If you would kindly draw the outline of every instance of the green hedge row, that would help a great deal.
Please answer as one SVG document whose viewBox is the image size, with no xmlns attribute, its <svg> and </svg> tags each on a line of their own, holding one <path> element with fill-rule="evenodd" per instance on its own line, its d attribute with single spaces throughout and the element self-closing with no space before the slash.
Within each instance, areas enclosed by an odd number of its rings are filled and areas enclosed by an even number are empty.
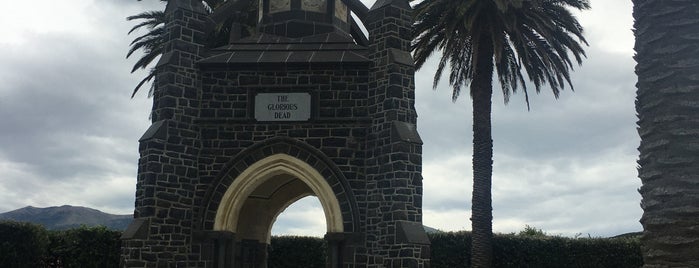
<svg viewBox="0 0 699 268">
<path fill-rule="evenodd" d="M 83 227 L 62 231 L 49 231 L 38 225 L 5 221 L 0 221 L 0 267 L 16 268 L 33 267 L 117 267 L 119 262 L 121 232 L 107 229 L 103 227 Z M 637 268 L 643 265 L 639 238 L 572 238 L 548 236 L 539 230 L 532 233 L 530 229 L 519 234 L 499 235 L 494 236 L 494 267 L 556 267 L 592 267 Z M 273 268 L 290 267 L 325 268 L 326 244 L 322 238 L 283 236 L 273 237 L 268 260 L 268 267 Z M 469 267 L 471 238 L 469 232 L 430 233 L 431 244 L 431 268 L 450 268 Z"/>
<path fill-rule="evenodd" d="M 49 244 L 49 234 L 42 226 L 26 223 L 4 221 L 0 223 L 0 267 L 41 267 L 47 255 L 47 248 Z"/>
<path fill-rule="evenodd" d="M 121 232 L 107 229 L 106 227 L 82 227 L 60 231 L 48 231 L 43 227 L 39 225 L 9 221 L 1 221 L 0 226 L 0 267 L 16 268 L 55 267 L 98 267 L 103 268 L 118 267 L 120 254 L 120 240 Z"/>
<path fill-rule="evenodd" d="M 120 257 L 121 237 L 121 232 L 108 229 L 105 227 L 101 226 L 99 227 L 82 227 L 61 231 L 53 231 L 49 232 L 50 242 L 48 249 L 48 261 L 49 267 L 96 267 L 105 268 L 118 267 Z"/>
<path fill-rule="evenodd" d="M 504 267 L 538 267 L 543 268 L 576 267 L 580 268 L 584 267 L 597 268 L 603 267 L 618 268 L 637 268 L 642 266 L 643 262 L 640 247 L 640 242 L 638 238 L 573 238 L 550 236 L 533 236 L 509 234 L 507 235 L 495 235 L 493 243 L 493 267 L 497 268 Z M 469 232 L 431 233 L 431 268 L 445 268 L 470 267 L 470 257 L 471 237 Z"/>
<path fill-rule="evenodd" d="M 283 236 L 272 237 L 270 251 L 268 255 L 268 268 L 275 268 L 302 267 L 307 268 L 326 268 L 325 261 L 327 249 L 327 245 L 324 239 L 315 237 Z"/>
</svg>

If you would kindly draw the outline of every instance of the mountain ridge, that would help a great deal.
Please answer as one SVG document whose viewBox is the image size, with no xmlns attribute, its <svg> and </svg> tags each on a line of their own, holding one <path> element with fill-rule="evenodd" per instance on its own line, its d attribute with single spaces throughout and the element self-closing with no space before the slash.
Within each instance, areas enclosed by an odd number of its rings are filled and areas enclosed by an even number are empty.
<svg viewBox="0 0 699 268">
<path fill-rule="evenodd" d="M 42 225 L 49 230 L 63 230 L 78 227 L 84 225 L 89 227 L 102 225 L 110 229 L 119 230 L 125 230 L 134 217 L 130 214 L 120 215 L 107 213 L 91 208 L 78 206 L 64 205 L 42 208 L 28 206 L 0 214 L 0 220 L 9 220 L 23 222 L 29 222 Z"/>
<path fill-rule="evenodd" d="M 41 208 L 28 206 L 18 209 L 2 213 L 0 213 L 0 221 L 5 220 L 9 220 L 23 222 L 28 222 L 41 225 L 50 230 L 63 230 L 78 227 L 84 225 L 89 227 L 102 225 L 110 229 L 122 231 L 126 230 L 133 218 L 133 214 L 111 214 L 87 207 L 66 205 Z M 438 233 L 443 231 L 426 226 L 424 226 L 426 233 Z"/>
</svg>

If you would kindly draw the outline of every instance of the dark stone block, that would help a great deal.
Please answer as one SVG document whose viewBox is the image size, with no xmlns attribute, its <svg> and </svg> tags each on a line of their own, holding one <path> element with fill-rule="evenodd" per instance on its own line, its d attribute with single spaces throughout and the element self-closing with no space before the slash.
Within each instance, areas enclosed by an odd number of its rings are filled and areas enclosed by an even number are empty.
<svg viewBox="0 0 699 268">
<path fill-rule="evenodd" d="M 336 117 L 351 117 L 353 116 L 352 109 L 350 108 L 339 108 L 341 109 L 337 109 Z"/>
<path fill-rule="evenodd" d="M 171 208 L 169 211 L 169 216 L 176 219 L 185 219 L 187 214 L 185 210 L 181 209 Z M 162 227 L 161 230 L 162 232 Z"/>
<path fill-rule="evenodd" d="M 272 85 L 276 84 L 276 79 L 273 77 L 262 77 L 260 83 L 262 85 Z"/>
<path fill-rule="evenodd" d="M 141 259 L 145 260 L 143 261 L 153 262 L 157 260 L 157 255 L 154 253 L 142 252 L 141 255 Z"/>
<path fill-rule="evenodd" d="M 254 85 L 259 84 L 259 76 L 240 76 L 238 80 L 240 85 Z"/>
<path fill-rule="evenodd" d="M 230 118 L 234 117 L 233 112 L 232 110 L 217 110 L 216 116 L 219 117 Z"/>
<path fill-rule="evenodd" d="M 406 268 L 417 268 L 419 267 L 418 263 L 416 259 L 409 258 L 401 260 L 403 262 L 401 266 L 401 267 Z"/>
<path fill-rule="evenodd" d="M 214 139 L 218 138 L 218 130 L 216 129 L 206 128 L 208 129 L 202 129 L 201 132 L 202 138 L 207 139 Z"/>
<path fill-rule="evenodd" d="M 386 94 L 387 99 L 388 98 L 403 98 L 403 87 L 399 86 L 397 86 L 401 83 L 395 84 L 394 84 L 391 81 L 392 85 L 388 86 Z M 394 76 L 395 75 L 391 75 L 392 79 Z"/>
<path fill-rule="evenodd" d="M 412 249 L 401 249 L 398 256 L 403 257 L 413 257 L 413 253 Z M 408 266 L 403 266 L 406 267 Z"/>
<path fill-rule="evenodd" d="M 170 193 L 164 192 L 158 192 L 156 195 L 156 197 L 161 199 L 174 202 L 178 201 L 179 197 L 178 195 Z"/>
<path fill-rule="evenodd" d="M 167 217 L 167 210 L 165 209 L 159 209 L 161 210 L 157 210 L 156 217 L 162 219 L 163 219 Z M 162 202 L 157 204 L 159 205 L 157 206 L 164 207 L 169 207 L 169 203 L 168 205 L 167 202 Z"/>
<path fill-rule="evenodd" d="M 310 80 L 312 84 L 326 84 L 330 83 L 330 77 L 326 76 L 315 75 L 310 77 Z"/>
<path fill-rule="evenodd" d="M 293 130 L 289 130 L 288 135 L 291 137 L 306 137 L 307 135 L 307 130 L 303 129 L 291 129 Z"/>
<path fill-rule="evenodd" d="M 187 98 L 192 99 L 196 99 L 197 97 L 197 90 L 194 88 L 189 87 L 184 89 L 184 97 Z"/>
<path fill-rule="evenodd" d="M 390 36 L 385 39 L 386 47 L 389 48 L 403 49 L 403 44 L 407 42 L 406 40 L 403 40 L 397 37 L 394 37 Z"/>
<path fill-rule="evenodd" d="M 312 129 L 310 130 L 309 131 L 309 137 L 325 137 L 330 135 L 330 130 L 326 129 Z"/>
</svg>

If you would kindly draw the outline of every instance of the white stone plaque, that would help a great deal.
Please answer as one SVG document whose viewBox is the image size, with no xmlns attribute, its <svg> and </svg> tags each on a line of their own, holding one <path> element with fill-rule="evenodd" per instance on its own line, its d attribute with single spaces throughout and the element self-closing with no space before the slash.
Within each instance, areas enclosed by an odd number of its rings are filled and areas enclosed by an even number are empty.
<svg viewBox="0 0 699 268">
<path fill-rule="evenodd" d="M 255 97 L 255 119 L 258 121 L 307 121 L 310 119 L 311 103 L 311 97 L 309 93 L 258 93 Z"/>
</svg>

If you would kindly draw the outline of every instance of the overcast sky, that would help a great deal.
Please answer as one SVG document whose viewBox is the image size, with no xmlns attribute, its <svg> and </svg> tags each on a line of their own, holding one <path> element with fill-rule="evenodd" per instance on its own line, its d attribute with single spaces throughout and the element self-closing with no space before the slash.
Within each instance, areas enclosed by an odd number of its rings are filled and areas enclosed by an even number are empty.
<svg viewBox="0 0 699 268">
<path fill-rule="evenodd" d="M 164 8 L 160 1 L 88 0 L 51 0 L 17 1 L 1 0 L 4 12 L 0 19 L 0 213 L 28 206 L 43 207 L 65 205 L 85 206 L 116 214 L 130 214 L 133 210 L 138 154 L 138 139 L 150 124 L 148 117 L 152 100 L 143 92 L 130 100 L 131 90 L 146 73 L 128 73 L 137 58 L 125 59 L 129 43 L 136 35 L 126 36 L 132 24 L 124 18 L 144 11 Z M 587 49 L 588 59 L 573 74 L 575 92 L 566 89 L 556 101 L 548 88 L 530 97 L 531 111 L 527 111 L 522 94 L 514 95 L 506 106 L 496 87 L 493 110 L 494 163 L 493 180 L 494 232 L 515 232 L 529 225 L 560 235 L 608 236 L 640 230 L 640 183 L 636 170 L 638 139 L 634 107 L 635 89 L 631 1 L 611 0 L 592 0 L 592 10 L 579 15 L 590 45 Z M 428 64 L 416 74 L 416 106 L 419 115 L 418 128 L 423 140 L 424 224 L 446 231 L 470 230 L 471 198 L 471 101 L 466 93 L 455 103 L 451 102 L 451 89 L 445 82 L 432 91 L 433 64 Z M 323 235 L 325 223 L 317 198 L 306 198 L 288 208 L 275 225 L 274 233 Z"/>
</svg>

